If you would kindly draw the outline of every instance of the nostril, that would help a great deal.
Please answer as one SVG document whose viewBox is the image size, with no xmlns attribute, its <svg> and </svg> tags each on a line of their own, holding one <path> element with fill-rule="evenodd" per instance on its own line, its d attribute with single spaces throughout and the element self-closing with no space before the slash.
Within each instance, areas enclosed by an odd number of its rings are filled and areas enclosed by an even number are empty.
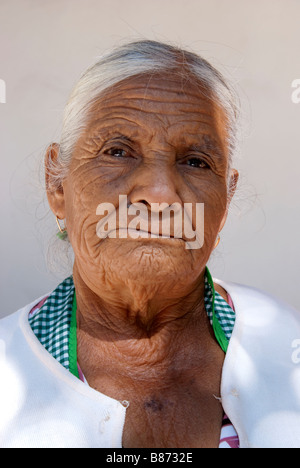
<svg viewBox="0 0 300 468">
<path fill-rule="evenodd" d="M 141 203 L 147 206 L 147 205 L 151 206 L 150 205 L 146 200 L 139 200 L 135 202 L 133 202 L 133 203 L 129 200 L 127 204 L 127 208 L 128 208 L 132 205 L 137 203 Z"/>
<path fill-rule="evenodd" d="M 133 205 L 134 206 L 138 207 L 139 205 L 143 205 L 143 208 L 147 209 L 148 212 L 151 211 L 151 203 L 150 203 L 146 200 L 139 200 L 132 203 L 133 202 L 128 202 L 127 208 L 128 208 Z"/>
</svg>

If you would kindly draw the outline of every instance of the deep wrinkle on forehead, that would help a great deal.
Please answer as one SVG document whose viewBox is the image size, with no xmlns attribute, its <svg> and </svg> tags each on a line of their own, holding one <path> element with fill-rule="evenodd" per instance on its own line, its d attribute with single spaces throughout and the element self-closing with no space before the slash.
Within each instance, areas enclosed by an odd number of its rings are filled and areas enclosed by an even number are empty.
<svg viewBox="0 0 300 468">
<path fill-rule="evenodd" d="M 125 108 L 130 112 L 138 111 L 147 114 L 156 113 L 178 117 L 185 117 L 189 114 L 191 119 L 198 121 L 201 114 L 201 121 L 209 123 L 211 120 L 220 109 L 214 100 L 209 96 L 208 92 L 204 92 L 202 89 L 195 85 L 185 90 L 179 89 L 178 82 L 161 80 L 158 84 L 148 83 L 146 86 L 145 79 L 140 83 L 142 76 L 125 82 L 125 84 L 112 87 L 109 91 L 102 95 L 91 109 L 91 114 L 97 115 L 100 112 L 104 117 L 108 117 L 112 111 L 116 114 Z M 107 109 L 108 114 L 104 113 Z"/>
</svg>

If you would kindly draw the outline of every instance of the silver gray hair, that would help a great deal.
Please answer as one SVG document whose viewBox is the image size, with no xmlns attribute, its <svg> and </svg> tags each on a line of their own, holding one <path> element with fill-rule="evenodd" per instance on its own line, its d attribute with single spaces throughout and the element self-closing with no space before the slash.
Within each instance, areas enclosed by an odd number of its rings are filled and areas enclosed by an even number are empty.
<svg viewBox="0 0 300 468">
<path fill-rule="evenodd" d="M 74 147 L 79 137 L 86 127 L 90 109 L 94 102 L 107 90 L 127 78 L 147 73 L 155 74 L 165 71 L 173 71 L 186 80 L 192 80 L 196 83 L 200 83 L 208 90 L 208 94 L 212 99 L 216 100 L 224 111 L 227 118 L 227 125 L 229 157 L 229 168 L 231 167 L 237 146 L 237 137 L 239 109 L 238 97 L 233 89 L 220 72 L 204 59 L 195 53 L 164 43 L 148 40 L 143 40 L 130 43 L 117 48 L 101 57 L 83 73 L 71 93 L 64 112 L 59 155 L 56 167 L 52 167 L 52 182 L 59 184 L 67 175 Z"/>
</svg>

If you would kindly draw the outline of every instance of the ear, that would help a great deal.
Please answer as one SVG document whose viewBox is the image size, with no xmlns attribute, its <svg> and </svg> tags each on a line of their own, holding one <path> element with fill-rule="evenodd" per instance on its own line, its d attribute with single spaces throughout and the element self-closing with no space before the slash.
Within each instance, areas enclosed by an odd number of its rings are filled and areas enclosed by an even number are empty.
<svg viewBox="0 0 300 468">
<path fill-rule="evenodd" d="M 234 194 L 236 190 L 239 177 L 239 173 L 236 169 L 232 169 L 231 172 L 230 182 L 229 187 L 227 200 L 227 204 L 226 211 L 223 217 L 219 228 L 219 233 L 223 228 L 227 219 L 230 204 Z"/>
<path fill-rule="evenodd" d="M 65 205 L 64 192 L 62 184 L 58 178 L 57 169 L 59 164 L 58 159 L 60 148 L 59 144 L 53 142 L 48 148 L 46 152 L 45 159 L 45 179 L 48 202 L 51 209 L 55 216 L 56 216 L 60 219 L 65 219 Z"/>
</svg>

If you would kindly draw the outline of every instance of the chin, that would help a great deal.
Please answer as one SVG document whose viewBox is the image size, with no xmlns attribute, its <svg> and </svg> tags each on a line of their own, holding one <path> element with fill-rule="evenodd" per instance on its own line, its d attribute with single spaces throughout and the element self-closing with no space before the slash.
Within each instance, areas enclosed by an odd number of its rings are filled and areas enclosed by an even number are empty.
<svg viewBox="0 0 300 468">
<path fill-rule="evenodd" d="M 124 282 L 136 282 L 140 284 L 170 283 L 178 283 L 179 279 L 184 277 L 187 282 L 190 276 L 191 280 L 195 280 L 201 269 L 203 257 L 199 255 L 199 250 L 196 258 L 195 251 L 185 249 L 185 241 L 179 239 L 155 240 L 146 240 L 141 239 L 133 240 L 107 239 L 102 243 L 96 263 L 100 271 L 104 273 L 108 280 L 113 282 L 117 280 L 119 281 L 123 278 Z"/>
</svg>

